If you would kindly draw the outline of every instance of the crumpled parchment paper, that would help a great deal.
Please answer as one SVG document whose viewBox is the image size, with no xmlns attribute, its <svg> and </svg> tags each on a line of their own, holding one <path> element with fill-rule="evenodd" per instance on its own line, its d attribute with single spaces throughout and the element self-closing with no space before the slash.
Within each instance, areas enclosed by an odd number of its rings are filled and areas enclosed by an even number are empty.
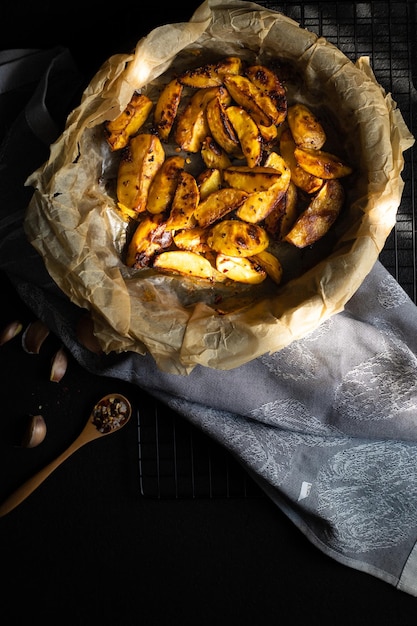
<svg viewBox="0 0 417 626">
<path fill-rule="evenodd" d="M 187 374 L 198 364 L 217 369 L 232 369 L 266 353 L 275 352 L 307 334 L 335 313 L 340 312 L 371 270 L 393 226 L 403 190 L 403 153 L 414 141 L 395 102 L 376 81 L 367 58 L 359 58 L 354 65 L 337 47 L 303 28 L 288 17 L 250 2 L 205 0 L 188 22 L 159 27 L 140 40 L 132 53 L 112 56 L 98 71 L 84 93 L 79 106 L 69 115 L 64 132 L 51 147 L 49 160 L 26 180 L 35 190 L 23 224 L 30 242 L 41 254 L 50 275 L 74 303 L 89 310 L 94 322 L 94 331 L 104 351 L 150 353 L 163 372 Z M 153 96 L 177 71 L 234 53 L 253 63 L 279 61 L 286 75 L 289 103 L 302 100 L 320 114 L 335 151 L 355 168 L 347 189 L 347 206 L 333 229 L 331 247 L 318 245 L 293 257 L 283 258 L 284 278 L 282 286 L 256 289 L 245 287 L 224 293 L 224 288 L 148 270 L 131 270 L 121 261 L 128 227 L 116 211 L 116 198 L 108 189 L 115 166 L 103 136 L 102 122 L 116 117 L 125 107 L 135 89 Z M 222 310 L 216 305 L 222 296 Z"/>
</svg>

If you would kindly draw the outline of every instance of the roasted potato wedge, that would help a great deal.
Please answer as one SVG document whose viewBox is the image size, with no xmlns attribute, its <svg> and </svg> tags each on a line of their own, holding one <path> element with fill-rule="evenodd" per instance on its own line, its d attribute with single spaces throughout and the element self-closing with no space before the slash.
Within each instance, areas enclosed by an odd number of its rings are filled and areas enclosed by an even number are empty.
<svg viewBox="0 0 417 626">
<path fill-rule="evenodd" d="M 193 175 L 186 171 L 182 171 L 179 175 L 178 182 L 173 200 L 169 217 L 166 224 L 166 229 L 171 231 L 174 230 L 180 230 L 190 228 L 195 225 L 195 219 L 194 214 L 199 201 L 199 192 L 196 179 Z"/>
<path fill-rule="evenodd" d="M 211 250 L 207 243 L 208 230 L 200 227 L 197 227 L 177 232 L 173 238 L 175 244 L 179 249 L 191 251 L 204 254 L 210 252 Z"/>
<path fill-rule="evenodd" d="M 277 257 L 271 253 L 265 250 L 250 258 L 252 261 L 261 266 L 261 268 L 265 270 L 267 274 L 276 284 L 280 284 L 282 280 L 283 273 L 283 269 L 281 264 Z"/>
<path fill-rule="evenodd" d="M 243 190 L 250 193 L 268 190 L 271 185 L 279 181 L 282 175 L 276 168 L 260 166 L 253 167 L 236 165 L 223 170 L 223 176 L 225 183 L 234 188 Z"/>
<path fill-rule="evenodd" d="M 207 168 L 198 175 L 196 179 L 199 191 L 200 201 L 204 200 L 212 193 L 216 192 L 221 188 L 222 184 L 222 173 L 220 169 L 216 168 Z"/>
<path fill-rule="evenodd" d="M 184 170 L 185 162 L 184 156 L 174 155 L 165 159 L 165 160 L 157 172 L 150 186 L 146 208 L 149 213 L 154 214 L 165 212 L 169 209 L 172 203 L 178 183 L 180 174 Z"/>
<path fill-rule="evenodd" d="M 275 142 L 279 135 L 277 126 L 274 123 L 269 126 L 263 126 L 262 124 L 258 124 L 259 131 L 261 135 L 263 141 L 265 145 Z"/>
<path fill-rule="evenodd" d="M 209 260 L 197 253 L 185 250 L 173 250 L 164 252 L 156 256 L 153 263 L 153 267 L 158 269 L 167 271 L 190 277 L 195 277 L 212 280 L 215 271 Z"/>
<path fill-rule="evenodd" d="M 226 110 L 227 115 L 232 125 L 238 139 L 243 154 L 249 167 L 254 167 L 260 164 L 263 152 L 263 146 L 262 137 L 258 126 L 248 112 L 243 107 L 237 106 L 229 106 Z"/>
<path fill-rule="evenodd" d="M 175 131 L 175 141 L 183 150 L 195 153 L 200 151 L 204 140 L 210 133 L 205 111 L 208 103 L 209 102 L 219 96 L 220 102 L 220 95 L 226 90 L 217 87 L 213 87 L 209 89 L 200 89 L 193 95 L 183 111 L 177 117 L 177 123 Z"/>
<path fill-rule="evenodd" d="M 258 223 L 266 219 L 267 217 L 274 209 L 286 193 L 290 182 L 290 175 L 289 170 L 287 167 L 288 174 L 283 175 L 273 184 L 267 190 L 251 193 L 248 197 L 236 211 L 236 216 L 242 220 L 251 223 Z"/>
<path fill-rule="evenodd" d="M 165 154 L 160 139 L 155 135 L 145 133 L 134 136 L 124 150 L 118 169 L 116 192 L 119 205 L 129 210 L 133 210 L 139 213 L 146 210 L 149 188 L 157 172 L 162 165 L 165 159 Z"/>
<path fill-rule="evenodd" d="M 265 163 L 265 167 L 272 167 L 278 171 L 281 175 L 277 181 L 270 185 L 268 190 L 251 193 L 236 212 L 237 217 L 245 221 L 252 223 L 258 223 L 264 220 L 271 212 L 280 201 L 287 191 L 291 177 L 290 171 L 282 157 L 275 152 L 271 152 Z"/>
<path fill-rule="evenodd" d="M 181 75 L 178 80 L 184 85 L 195 88 L 206 88 L 221 85 L 225 74 L 239 74 L 242 69 L 242 61 L 239 57 L 229 56 L 216 63 L 212 63 L 197 67 L 197 68 L 188 70 Z"/>
<path fill-rule="evenodd" d="M 299 166 L 310 174 L 325 180 L 344 177 L 352 173 L 352 168 L 345 163 L 335 155 L 321 150 L 302 148 L 295 147 L 294 156 Z"/>
<path fill-rule="evenodd" d="M 287 100 L 285 88 L 278 77 L 275 72 L 263 65 L 254 65 L 246 69 L 245 76 L 250 79 L 252 83 L 271 98 L 278 112 L 278 116 L 273 124 L 279 125 L 286 119 L 287 111 Z"/>
<path fill-rule="evenodd" d="M 297 187 L 309 194 L 313 194 L 319 190 L 323 184 L 323 179 L 306 172 L 298 163 L 295 157 L 294 153 L 296 146 L 290 130 L 287 128 L 282 133 L 280 139 L 280 152 L 291 172 L 291 179 Z"/>
<path fill-rule="evenodd" d="M 298 197 L 296 185 L 291 181 L 290 182 L 287 191 L 281 198 L 264 220 L 264 226 L 268 233 L 272 235 L 275 240 L 279 241 L 283 239 L 292 227 L 298 215 L 297 202 Z"/>
<path fill-rule="evenodd" d="M 132 97 L 126 108 L 115 120 L 109 121 L 104 125 L 106 140 L 112 151 L 120 150 L 128 144 L 130 138 L 137 133 L 146 121 L 153 107 L 153 102 L 146 95 L 135 93 Z"/>
<path fill-rule="evenodd" d="M 222 254 L 218 254 L 216 258 L 216 269 L 225 277 L 237 282 L 248 284 L 258 284 L 264 281 L 267 277 L 267 273 L 261 265 L 251 258 L 243 257 L 234 257 Z"/>
<path fill-rule="evenodd" d="M 313 244 L 325 235 L 333 224 L 340 213 L 344 200 L 344 190 L 342 185 L 338 179 L 332 179 L 325 182 L 323 186 L 310 203 L 308 207 L 298 218 L 292 228 L 286 236 L 285 240 L 299 248 L 303 248 Z"/>
<path fill-rule="evenodd" d="M 288 108 L 287 119 L 290 130 L 295 143 L 298 147 L 318 150 L 322 148 L 326 141 L 326 134 L 323 127 L 318 119 L 308 107 L 300 103 L 296 103 Z"/>
<path fill-rule="evenodd" d="M 280 181 L 282 188 L 286 190 L 287 189 L 291 179 L 291 173 L 290 169 L 281 155 L 274 151 L 269 153 L 268 157 L 266 158 L 264 166 L 267 167 L 271 167 L 276 170 L 281 174 Z"/>
<path fill-rule="evenodd" d="M 241 151 L 238 137 L 232 124 L 227 114 L 227 109 L 222 103 L 219 98 L 215 98 L 208 103 L 206 109 L 206 114 L 208 126 L 210 130 L 210 133 L 216 142 L 227 154 L 236 155 L 240 155 Z"/>
<path fill-rule="evenodd" d="M 155 253 L 171 245 L 172 241 L 172 234 L 166 231 L 166 224 L 161 214 L 152 216 L 147 215 L 138 224 L 127 249 L 126 258 L 126 265 L 137 269 L 149 266 L 152 259 Z"/>
<path fill-rule="evenodd" d="M 153 122 L 159 137 L 164 142 L 168 141 L 168 139 L 176 118 L 183 90 L 183 86 L 177 79 L 173 79 L 163 88 L 156 103 L 153 116 Z"/>
<path fill-rule="evenodd" d="M 248 257 L 253 256 L 266 249 L 269 244 L 269 239 L 267 233 L 261 226 L 244 222 L 240 220 L 233 220 L 229 219 L 220 222 L 212 227 L 206 241 L 210 247 L 217 252 L 227 256 L 238 257 Z"/>
<path fill-rule="evenodd" d="M 256 123 L 268 126 L 275 123 L 279 116 L 279 114 L 271 98 L 265 93 L 255 86 L 253 82 L 246 77 L 241 75 L 228 75 L 224 77 L 224 83 L 232 98 L 239 105 L 246 109 L 248 113 L 252 116 Z"/>
<path fill-rule="evenodd" d="M 225 169 L 231 165 L 231 161 L 229 157 L 223 148 L 219 146 L 216 142 L 212 137 L 208 136 L 205 139 L 202 144 L 201 151 L 201 156 L 207 168 L 215 168 L 221 170 Z"/>
<path fill-rule="evenodd" d="M 248 196 L 246 192 L 242 190 L 230 188 L 224 188 L 212 193 L 204 200 L 199 203 L 194 215 L 198 226 L 205 228 L 222 218 L 232 211 L 238 208 Z"/>
</svg>

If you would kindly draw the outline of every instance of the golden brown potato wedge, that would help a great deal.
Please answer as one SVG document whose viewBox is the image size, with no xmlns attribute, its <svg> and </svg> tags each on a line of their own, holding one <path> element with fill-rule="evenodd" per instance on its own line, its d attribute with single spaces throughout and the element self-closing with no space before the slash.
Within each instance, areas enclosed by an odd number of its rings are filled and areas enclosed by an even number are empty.
<svg viewBox="0 0 417 626">
<path fill-rule="evenodd" d="M 194 153 L 200 151 L 204 140 L 210 133 L 205 112 L 208 102 L 216 97 L 223 98 L 226 90 L 218 87 L 213 87 L 208 89 L 200 89 L 194 93 L 184 110 L 177 117 L 177 123 L 175 131 L 175 140 L 181 149 Z"/>
<path fill-rule="evenodd" d="M 211 250 L 207 243 L 208 230 L 200 227 L 196 227 L 186 230 L 180 231 L 174 235 L 173 239 L 175 244 L 179 249 L 191 251 L 198 253 L 207 253 Z"/>
<path fill-rule="evenodd" d="M 290 181 L 288 188 L 286 192 L 265 219 L 264 226 L 268 233 L 272 235 L 275 240 L 279 241 L 283 239 L 292 227 L 298 215 L 297 202 L 297 189 L 294 183 Z"/>
<path fill-rule="evenodd" d="M 294 151 L 295 158 L 299 166 L 311 175 L 316 176 L 325 180 L 344 177 L 352 173 L 352 168 L 345 163 L 335 155 L 321 150 L 309 149 L 304 149 L 296 147 Z"/>
<path fill-rule="evenodd" d="M 177 118 L 177 123 L 175 133 L 175 141 L 182 149 L 192 152 L 197 152 L 201 149 L 204 138 L 210 134 L 207 119 L 205 112 L 208 102 L 217 97 L 222 104 L 230 102 L 230 96 L 225 88 L 221 86 L 196 91 L 181 114 Z"/>
<path fill-rule="evenodd" d="M 184 156 L 175 155 L 167 157 L 157 172 L 150 186 L 146 208 L 149 213 L 154 214 L 161 213 L 169 209 L 172 203 L 178 183 L 180 174 L 184 170 L 185 162 Z"/>
<path fill-rule="evenodd" d="M 323 186 L 310 203 L 308 207 L 298 218 L 292 228 L 286 236 L 285 240 L 299 248 L 303 248 L 313 244 L 327 233 L 340 213 L 344 200 L 344 192 L 343 187 L 338 179 L 333 179 L 325 182 Z"/>
<path fill-rule="evenodd" d="M 263 152 L 263 146 L 262 137 L 258 126 L 248 112 L 243 107 L 237 106 L 229 106 L 226 110 L 227 115 L 233 127 L 239 141 L 242 152 L 249 167 L 254 167 L 260 164 Z"/>
<path fill-rule="evenodd" d="M 238 220 L 232 220 L 228 219 L 220 222 L 212 227 L 206 241 L 210 247 L 217 252 L 228 256 L 239 257 L 248 257 L 253 256 L 266 249 L 269 244 L 269 239 L 265 230 L 257 224 L 252 224 Z"/>
<path fill-rule="evenodd" d="M 241 75 L 226 75 L 224 79 L 225 86 L 236 103 L 246 109 L 257 123 L 267 126 L 275 124 L 279 114 L 271 98 L 255 86 L 253 82 L 246 77 Z"/>
<path fill-rule="evenodd" d="M 322 179 L 307 172 L 299 165 L 295 157 L 294 153 L 296 146 L 292 136 L 291 132 L 288 127 L 282 133 L 280 139 L 280 150 L 281 154 L 291 171 L 291 178 L 296 186 L 307 193 L 312 194 L 318 191 L 323 184 L 323 179 Z"/>
<path fill-rule="evenodd" d="M 207 168 L 200 173 L 196 178 L 197 184 L 199 189 L 200 201 L 204 200 L 212 193 L 217 191 L 221 188 L 222 184 L 222 171 L 218 168 Z"/>
<path fill-rule="evenodd" d="M 133 136 L 124 151 L 119 166 L 117 180 L 117 198 L 120 205 L 128 210 L 133 210 L 139 212 L 145 211 L 148 198 L 148 194 L 150 186 L 157 172 L 162 165 L 165 159 L 165 153 L 159 138 L 155 135 L 145 133 Z"/>
<path fill-rule="evenodd" d="M 267 167 L 271 167 L 277 170 L 281 175 L 280 182 L 283 190 L 287 189 L 291 179 L 291 171 L 282 156 L 277 153 L 273 151 L 274 152 L 270 152 L 265 161 L 264 166 Z"/>
<path fill-rule="evenodd" d="M 277 182 L 272 185 L 268 190 L 251 193 L 248 197 L 236 211 L 236 216 L 240 219 L 250 223 L 258 223 L 266 219 L 285 195 L 289 185 L 290 180 L 282 176 Z"/>
<path fill-rule="evenodd" d="M 243 257 L 234 257 L 222 254 L 218 254 L 216 258 L 216 269 L 225 277 L 237 282 L 248 284 L 258 284 L 262 282 L 266 279 L 267 273 L 261 265 L 251 258 Z"/>
<path fill-rule="evenodd" d="M 206 111 L 207 122 L 210 130 L 210 133 L 218 145 L 227 153 L 233 155 L 240 155 L 241 151 L 238 137 L 232 124 L 227 114 L 227 109 L 218 98 L 212 100 L 207 104 Z"/>
<path fill-rule="evenodd" d="M 132 97 L 126 108 L 115 120 L 109 121 L 104 125 L 106 139 L 112 151 L 120 150 L 126 146 L 130 138 L 137 133 L 146 121 L 153 107 L 153 102 L 146 95 L 135 93 Z"/>
<path fill-rule="evenodd" d="M 179 77 L 179 81 L 184 85 L 196 88 L 206 88 L 221 85 L 225 74 L 237 74 L 241 72 L 242 68 L 242 61 L 239 57 L 229 56 L 216 63 L 205 64 L 194 69 L 188 70 Z"/>
<path fill-rule="evenodd" d="M 171 245 L 172 241 L 172 234 L 166 231 L 166 225 L 162 215 L 156 215 L 152 216 L 146 215 L 138 224 L 131 240 L 128 246 L 126 257 L 126 265 L 137 269 L 149 266 L 155 253 Z"/>
<path fill-rule="evenodd" d="M 176 118 L 183 90 L 183 85 L 176 79 L 174 79 L 165 85 L 159 96 L 154 109 L 153 121 L 159 137 L 162 141 L 166 142 L 168 139 Z"/>
<path fill-rule="evenodd" d="M 259 131 L 261 135 L 263 141 L 265 145 L 272 143 L 278 138 L 278 129 L 276 125 L 272 124 L 269 126 L 263 126 L 262 124 L 258 124 Z"/>
<path fill-rule="evenodd" d="M 194 213 L 197 207 L 199 200 L 199 192 L 196 180 L 193 175 L 186 171 L 182 171 L 179 175 L 178 183 L 176 189 L 171 208 L 170 215 L 165 226 L 167 230 L 180 230 L 190 228 L 195 225 L 195 220 Z"/>
<path fill-rule="evenodd" d="M 209 136 L 205 138 L 202 144 L 201 151 L 201 155 L 204 162 L 207 168 L 215 168 L 221 170 L 225 169 L 231 165 L 231 161 L 225 150 L 218 145 L 212 137 Z"/>
<path fill-rule="evenodd" d="M 290 171 L 282 157 L 275 152 L 271 152 L 268 156 L 264 166 L 268 167 L 272 167 L 278 171 L 281 175 L 277 181 L 271 184 L 269 188 L 264 191 L 255 192 L 250 194 L 249 196 L 239 208 L 236 212 L 237 217 L 245 221 L 252 223 L 258 223 L 266 219 L 280 201 L 287 191 L 291 177 Z"/>
<path fill-rule="evenodd" d="M 283 273 L 283 269 L 281 264 L 277 257 L 273 254 L 265 250 L 250 258 L 254 261 L 264 269 L 269 277 L 277 284 L 281 284 Z"/>
<path fill-rule="evenodd" d="M 300 103 L 296 103 L 288 108 L 287 119 L 290 130 L 295 143 L 298 147 L 318 150 L 322 148 L 326 140 L 326 134 L 323 127 L 318 119 L 308 107 Z"/>
<path fill-rule="evenodd" d="M 186 276 L 213 280 L 215 270 L 208 259 L 194 252 L 185 250 L 174 250 L 164 252 L 156 256 L 153 263 L 153 267 L 162 270 Z"/>
<path fill-rule="evenodd" d="M 208 226 L 221 219 L 229 213 L 239 207 L 247 197 L 248 195 L 245 191 L 232 188 L 223 188 L 210 194 L 206 199 L 200 202 L 195 212 L 195 218 L 198 226 L 205 228 Z"/>
<path fill-rule="evenodd" d="M 287 100 L 285 88 L 278 77 L 273 70 L 263 65 L 255 65 L 250 67 L 245 71 L 245 75 L 262 91 L 268 95 L 273 101 L 278 112 L 278 116 L 274 123 L 278 125 L 282 123 L 285 119 L 287 114 Z"/>
<path fill-rule="evenodd" d="M 223 171 L 223 176 L 225 183 L 234 188 L 243 190 L 250 193 L 268 190 L 271 185 L 279 181 L 282 175 L 276 168 L 260 166 L 253 167 L 245 166 L 231 166 Z"/>
</svg>

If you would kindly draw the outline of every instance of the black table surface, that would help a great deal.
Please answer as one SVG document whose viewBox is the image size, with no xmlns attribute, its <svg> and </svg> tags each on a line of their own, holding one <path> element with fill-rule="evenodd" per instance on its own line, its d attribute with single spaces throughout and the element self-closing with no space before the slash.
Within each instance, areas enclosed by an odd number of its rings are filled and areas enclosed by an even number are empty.
<svg viewBox="0 0 417 626">
<path fill-rule="evenodd" d="M 86 445 L 56 470 L 25 502 L 0 520 L 0 622 L 6 626 L 38 623 L 64 626 L 137 625 L 289 624 L 408 626 L 417 625 L 417 600 L 372 577 L 337 563 L 317 550 L 267 498 L 158 499 L 141 496 L 139 485 L 137 423 L 133 418 L 121 432 Z M 0 392 L 2 398 L 0 448 L 0 499 L 4 497 L 68 446 L 85 422 L 95 401 L 106 393 L 118 391 L 127 394 L 135 409 L 150 400 L 141 390 L 126 383 L 88 374 L 71 357 L 68 369 L 60 384 L 49 381 L 50 360 L 60 342 L 51 334 L 37 356 L 23 351 L 20 335 L 0 348 Z M 198 2 L 152 8 L 152 3 L 120 3 L 105 7 L 99 2 L 76 0 L 67 8 L 44 0 L 25 7 L 19 2 L 10 3 L 2 16 L 0 47 L 4 48 L 46 48 L 58 45 L 68 47 L 88 81 L 99 65 L 113 53 L 130 51 L 140 37 L 161 23 L 188 20 Z M 1 286 L 0 327 L 17 318 L 25 325 L 35 318 L 18 296 L 5 274 L 0 274 Z M 28 415 L 43 414 L 49 428 L 43 445 L 29 450 L 19 446 L 19 428 Z"/>
</svg>

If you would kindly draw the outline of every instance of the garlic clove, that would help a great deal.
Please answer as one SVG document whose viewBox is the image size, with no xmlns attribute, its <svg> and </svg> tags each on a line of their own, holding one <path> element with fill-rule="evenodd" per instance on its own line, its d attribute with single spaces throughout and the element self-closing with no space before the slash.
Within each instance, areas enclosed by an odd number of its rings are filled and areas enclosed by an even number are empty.
<svg viewBox="0 0 417 626">
<path fill-rule="evenodd" d="M 0 346 L 4 344 L 12 339 L 21 332 L 23 327 L 21 322 L 19 320 L 15 320 L 6 325 L 0 332 Z"/>
<path fill-rule="evenodd" d="M 63 346 L 55 353 L 52 359 L 51 366 L 50 377 L 50 381 L 54 382 L 58 382 L 62 379 L 65 374 L 67 368 L 68 362 L 68 356 Z"/>
<path fill-rule="evenodd" d="M 22 441 L 22 447 L 29 448 L 33 448 L 39 445 L 45 438 L 47 430 L 46 424 L 44 419 L 40 414 L 35 416 L 31 416 L 27 425 Z"/>
<path fill-rule="evenodd" d="M 43 343 L 48 336 L 50 331 L 49 330 L 45 323 L 38 319 L 29 324 L 26 328 L 23 334 L 22 339 L 22 346 L 25 351 L 31 354 L 38 354 Z"/>
</svg>

